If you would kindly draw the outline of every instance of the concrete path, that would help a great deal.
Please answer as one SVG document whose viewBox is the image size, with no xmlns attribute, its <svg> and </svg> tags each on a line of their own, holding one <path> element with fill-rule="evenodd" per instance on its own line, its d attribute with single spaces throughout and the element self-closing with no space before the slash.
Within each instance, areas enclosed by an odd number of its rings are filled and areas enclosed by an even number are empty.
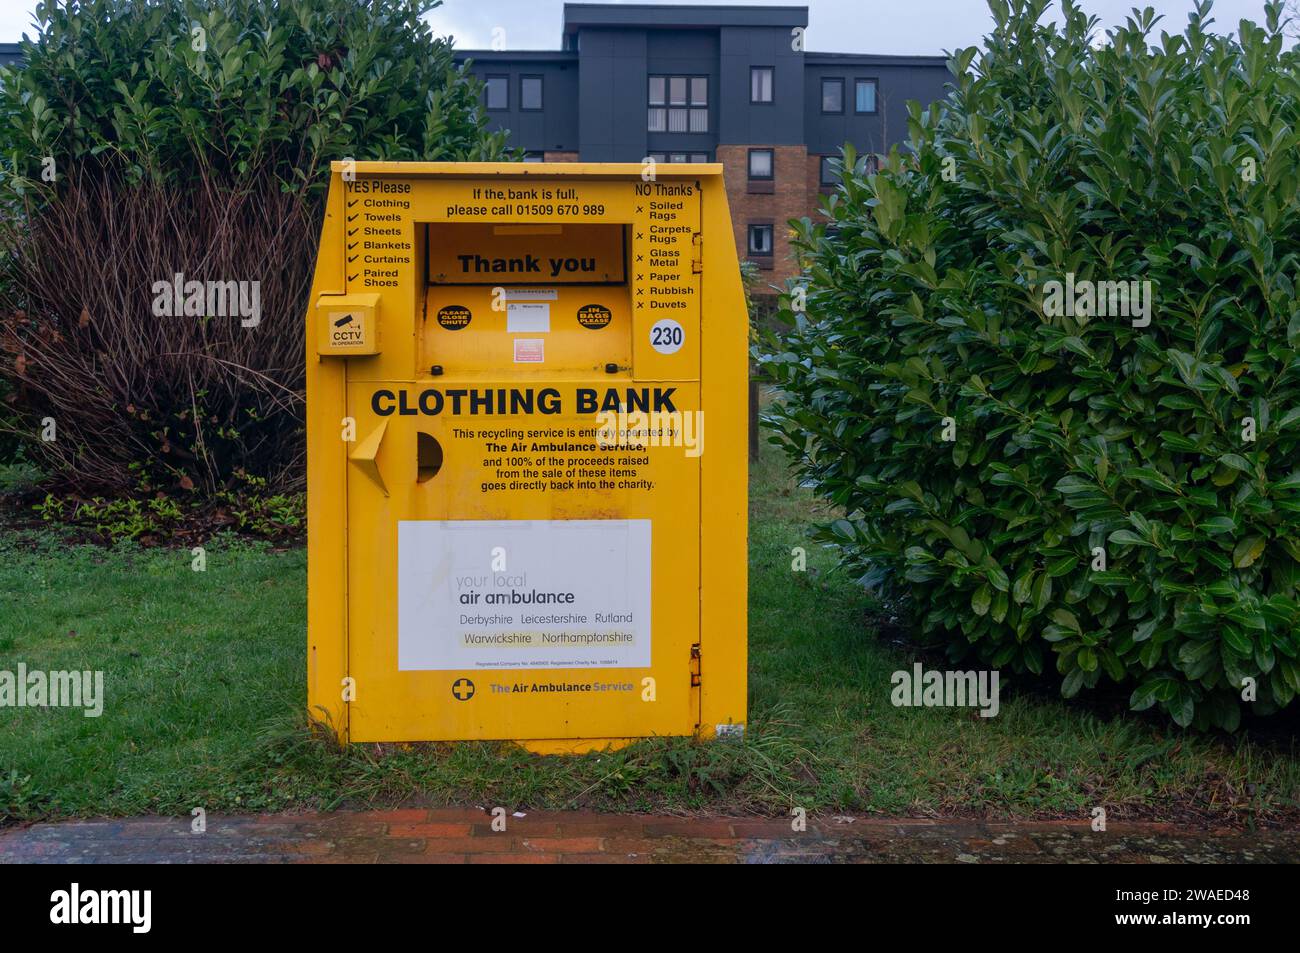
<svg viewBox="0 0 1300 953">
<path fill-rule="evenodd" d="M 1169 824 L 1111 824 L 1106 832 L 1092 832 L 1087 822 L 1004 823 L 960 821 L 812 818 L 803 832 L 792 831 L 790 819 L 710 818 L 532 812 L 523 817 L 506 816 L 506 831 L 493 831 L 491 816 L 475 809 L 406 809 L 393 811 L 208 817 L 205 833 L 192 832 L 190 819 L 154 817 L 40 824 L 0 831 L 0 863 L 378 862 L 391 863 L 632 863 L 712 862 L 721 863 L 1008 863 L 1272 863 L 1300 861 L 1300 831 L 1210 831 Z"/>
</svg>

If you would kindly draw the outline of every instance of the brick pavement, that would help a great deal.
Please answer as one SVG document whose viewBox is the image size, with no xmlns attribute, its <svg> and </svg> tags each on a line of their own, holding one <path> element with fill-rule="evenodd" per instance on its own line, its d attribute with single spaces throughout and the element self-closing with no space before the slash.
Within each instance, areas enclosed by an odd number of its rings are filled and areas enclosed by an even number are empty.
<svg viewBox="0 0 1300 953">
<path fill-rule="evenodd" d="M 1086 821 L 1000 823 L 963 820 L 809 818 L 807 831 L 794 833 L 789 819 L 683 817 L 530 811 L 522 818 L 508 817 L 505 832 L 493 831 L 490 816 L 479 809 L 410 809 L 382 811 L 208 817 L 206 833 L 191 833 L 190 819 L 154 817 L 46 823 L 0 831 L 0 863 L 211 862 L 303 863 L 730 863 L 837 862 L 950 863 L 1274 863 L 1300 860 L 1300 830 L 1267 830 L 1254 832 L 1202 830 L 1171 824 L 1110 824 L 1107 832 L 1093 832 Z"/>
</svg>

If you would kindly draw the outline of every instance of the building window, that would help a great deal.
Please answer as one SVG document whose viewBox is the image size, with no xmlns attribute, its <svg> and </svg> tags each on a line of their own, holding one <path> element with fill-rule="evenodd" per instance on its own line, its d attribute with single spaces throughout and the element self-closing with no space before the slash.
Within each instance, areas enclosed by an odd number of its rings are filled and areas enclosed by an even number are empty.
<svg viewBox="0 0 1300 953">
<path fill-rule="evenodd" d="M 774 71 L 772 67 L 751 67 L 751 103 L 773 103 L 773 75 Z"/>
<path fill-rule="evenodd" d="M 771 256 L 773 252 L 773 224 L 750 224 L 748 228 L 748 254 L 756 256 Z"/>
<path fill-rule="evenodd" d="M 855 114 L 873 114 L 877 112 L 877 81 L 873 79 L 855 79 Z"/>
<path fill-rule="evenodd" d="M 648 99 L 648 132 L 688 133 L 707 133 L 709 128 L 708 117 L 708 76 L 650 76 L 649 80 Z"/>
<path fill-rule="evenodd" d="M 683 152 L 668 153 L 660 152 L 652 152 L 647 156 L 657 163 L 706 163 L 710 161 L 708 153 L 698 152 L 687 153 Z"/>
<path fill-rule="evenodd" d="M 509 77 L 505 75 L 490 75 L 485 78 L 485 102 L 487 110 L 507 110 L 509 106 Z"/>
<path fill-rule="evenodd" d="M 844 82 L 842 78 L 822 78 L 821 83 L 821 113 L 826 114 L 841 114 L 844 110 Z"/>
<path fill-rule="evenodd" d="M 541 111 L 543 107 L 543 78 L 539 75 L 520 76 L 520 86 L 519 107 L 521 111 Z"/>
<path fill-rule="evenodd" d="M 650 76 L 649 81 L 649 91 L 648 130 L 652 132 L 661 132 L 666 130 L 666 83 L 663 77 Z"/>
<path fill-rule="evenodd" d="M 769 180 L 773 179 L 774 152 L 770 149 L 749 149 L 748 154 L 748 175 L 750 179 Z"/>
<path fill-rule="evenodd" d="M 690 80 L 690 86 L 691 90 L 690 99 L 691 104 L 703 106 L 707 107 L 708 99 L 708 77 L 692 77 Z"/>
<path fill-rule="evenodd" d="M 830 156 L 822 156 L 820 159 L 820 171 L 819 178 L 821 186 L 834 186 L 838 184 L 839 180 L 838 171 L 832 164 L 836 157 Z"/>
</svg>

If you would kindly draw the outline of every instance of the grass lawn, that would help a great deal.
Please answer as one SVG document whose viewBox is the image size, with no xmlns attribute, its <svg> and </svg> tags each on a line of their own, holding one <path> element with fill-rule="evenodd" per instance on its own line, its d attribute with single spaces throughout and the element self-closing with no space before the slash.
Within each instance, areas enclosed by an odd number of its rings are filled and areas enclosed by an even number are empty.
<svg viewBox="0 0 1300 953">
<path fill-rule="evenodd" d="M 792 487 L 775 455 L 768 455 L 751 476 L 751 721 L 744 744 L 655 739 L 616 752 L 564 758 L 532 756 L 506 744 L 358 745 L 343 751 L 305 726 L 305 554 L 226 540 L 208 546 L 206 572 L 192 572 L 189 550 L 68 545 L 47 533 L 0 529 L 0 670 L 103 669 L 106 709 L 97 720 L 72 709 L 0 708 L 0 821 L 71 815 L 254 811 L 421 802 L 527 807 L 785 814 L 793 806 L 838 813 L 1087 818 L 1094 806 L 1105 805 L 1110 818 L 1206 819 L 1244 824 L 1294 820 L 1300 812 L 1300 760 L 1293 738 L 1200 737 L 1146 718 L 1070 707 L 1038 688 L 1022 691 L 1004 678 L 1001 712 L 986 720 L 967 710 L 892 708 L 889 675 L 919 659 L 913 650 L 874 638 L 872 601 L 831 569 L 828 555 L 809 544 L 809 573 L 791 572 L 791 554 L 819 514 L 805 491 Z"/>
</svg>

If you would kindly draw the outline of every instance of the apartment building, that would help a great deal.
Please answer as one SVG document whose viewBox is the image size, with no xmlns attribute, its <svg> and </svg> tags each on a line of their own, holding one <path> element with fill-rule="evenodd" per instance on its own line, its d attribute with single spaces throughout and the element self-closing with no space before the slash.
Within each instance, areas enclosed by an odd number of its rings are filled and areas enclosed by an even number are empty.
<svg viewBox="0 0 1300 953">
<path fill-rule="evenodd" d="M 485 103 L 493 128 L 509 130 L 511 143 L 533 161 L 597 161 L 722 162 L 739 253 L 767 271 L 767 282 L 776 283 L 793 272 L 786 221 L 815 213 L 821 194 L 835 186 L 833 160 L 847 141 L 861 154 L 880 155 L 906 137 L 906 101 L 932 102 L 943 97 L 950 77 L 945 57 L 808 52 L 803 45 L 809 18 L 806 6 L 641 5 L 565 3 L 561 49 L 554 51 L 462 50 L 456 54 L 484 84 Z"/>
</svg>

